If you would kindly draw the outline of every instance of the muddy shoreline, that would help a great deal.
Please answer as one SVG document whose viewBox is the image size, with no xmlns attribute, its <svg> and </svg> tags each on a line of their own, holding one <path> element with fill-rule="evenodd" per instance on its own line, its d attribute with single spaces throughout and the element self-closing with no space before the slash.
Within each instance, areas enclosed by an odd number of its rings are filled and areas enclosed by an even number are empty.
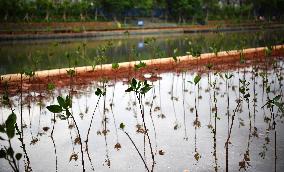
<svg viewBox="0 0 284 172">
<path fill-rule="evenodd" d="M 94 68 L 90 66 L 72 68 L 68 68 L 49 70 L 35 72 L 35 76 L 31 78 L 20 74 L 1 75 L 1 83 L 0 92 L 3 92 L 5 83 L 8 83 L 8 87 L 10 94 L 16 94 L 21 87 L 22 82 L 22 91 L 25 92 L 32 91 L 47 90 L 47 84 L 52 83 L 57 87 L 62 88 L 70 85 L 81 86 L 91 84 L 92 82 L 104 79 L 105 80 L 126 81 L 134 77 L 142 80 L 146 79 L 151 81 L 155 81 L 160 79 L 158 75 L 161 73 L 172 72 L 182 72 L 186 71 L 203 73 L 209 70 L 204 66 L 211 63 L 213 66 L 211 70 L 221 71 L 228 70 L 232 70 L 238 68 L 248 67 L 254 63 L 265 64 L 265 47 L 245 49 L 242 51 L 246 61 L 243 65 L 240 61 L 240 51 L 232 50 L 234 51 L 220 52 L 216 55 L 213 53 L 206 53 L 197 58 L 190 56 L 191 55 L 178 57 L 178 61 L 176 62 L 171 58 L 144 60 L 143 61 L 147 66 L 138 70 L 133 69 L 135 65 L 141 63 L 138 61 L 119 63 L 119 69 L 113 69 L 111 64 L 99 65 Z M 281 58 L 282 60 L 284 53 L 284 45 L 275 45 L 270 57 Z M 66 72 L 70 69 L 75 70 L 75 76 L 71 78 Z M 144 74 L 150 74 L 151 78 L 145 78 Z"/>
</svg>

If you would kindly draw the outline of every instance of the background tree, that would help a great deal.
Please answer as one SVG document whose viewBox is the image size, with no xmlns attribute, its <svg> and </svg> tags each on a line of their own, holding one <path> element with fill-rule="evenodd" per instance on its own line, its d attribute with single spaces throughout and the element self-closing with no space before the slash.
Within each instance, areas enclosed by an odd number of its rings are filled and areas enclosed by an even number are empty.
<svg viewBox="0 0 284 172">
<path fill-rule="evenodd" d="M 109 14 L 110 14 L 114 21 L 117 21 L 117 18 L 122 16 L 122 13 L 128 9 L 129 9 L 134 6 L 133 5 L 131 1 L 129 0 L 121 0 L 117 1 L 111 0 L 105 0 L 101 2 L 102 4 L 103 9 Z"/>
</svg>

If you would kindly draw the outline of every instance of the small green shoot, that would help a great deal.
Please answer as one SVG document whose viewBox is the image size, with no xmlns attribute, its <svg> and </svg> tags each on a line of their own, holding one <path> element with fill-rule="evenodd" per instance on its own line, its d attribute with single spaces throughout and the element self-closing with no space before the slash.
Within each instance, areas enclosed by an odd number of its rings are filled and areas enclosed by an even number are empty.
<svg viewBox="0 0 284 172">
<path fill-rule="evenodd" d="M 119 68 L 119 64 L 117 63 L 112 63 L 112 69 L 118 69 Z"/>
<path fill-rule="evenodd" d="M 142 68 L 145 68 L 147 66 L 145 62 L 140 61 L 140 63 L 139 64 L 135 64 L 134 66 L 134 70 L 138 70 Z"/>
<path fill-rule="evenodd" d="M 177 57 L 178 49 L 176 47 L 173 52 L 173 58 L 176 63 L 178 61 Z"/>
<path fill-rule="evenodd" d="M 124 123 L 120 123 L 120 129 L 124 130 L 125 126 L 125 124 Z"/>
<path fill-rule="evenodd" d="M 139 93 L 145 95 L 152 87 L 148 84 L 146 80 L 144 82 L 140 81 L 137 81 L 134 77 L 131 81 L 130 86 L 129 88 L 124 91 L 126 92 L 130 92 L 134 91 L 135 93 Z"/>
<path fill-rule="evenodd" d="M 55 113 L 60 113 L 65 111 L 66 115 L 61 114 L 59 117 L 61 118 L 59 119 L 65 120 L 69 118 L 71 114 L 72 113 L 68 109 L 72 107 L 72 101 L 70 97 L 68 96 L 66 96 L 65 100 L 63 97 L 59 96 L 57 98 L 58 105 L 51 105 L 46 107 L 50 112 Z"/>
<path fill-rule="evenodd" d="M 48 91 L 51 91 L 55 89 L 55 84 L 53 83 L 48 83 L 47 88 Z"/>
<path fill-rule="evenodd" d="M 100 96 L 102 96 L 106 95 L 106 92 L 103 91 L 99 88 L 97 88 L 96 92 L 95 90 L 95 95 Z"/>
</svg>

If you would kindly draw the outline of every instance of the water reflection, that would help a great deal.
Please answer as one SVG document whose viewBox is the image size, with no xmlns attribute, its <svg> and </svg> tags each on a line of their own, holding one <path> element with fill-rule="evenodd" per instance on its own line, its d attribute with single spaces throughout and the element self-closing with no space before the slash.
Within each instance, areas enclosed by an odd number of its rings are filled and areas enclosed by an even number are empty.
<svg viewBox="0 0 284 172">
<path fill-rule="evenodd" d="M 283 44 L 283 30 L 263 30 L 265 31 L 248 32 L 207 33 L 185 34 L 161 35 L 153 37 L 151 36 L 141 36 L 129 37 L 127 36 L 105 40 L 94 40 L 90 39 L 76 40 L 72 40 L 68 41 L 64 40 L 59 40 L 51 42 L 41 42 L 37 41 L 20 43 L 22 42 L 1 43 L 0 50 L 0 74 L 18 73 L 25 69 L 39 70 L 54 69 L 68 67 L 71 65 L 74 66 L 98 65 L 102 63 L 112 64 L 111 63 L 150 59 L 155 58 L 163 58 L 173 56 L 174 49 L 178 49 L 177 55 L 185 55 L 189 50 L 189 42 L 191 42 L 202 47 L 202 53 L 208 52 L 212 52 L 211 47 L 214 45 L 220 45 L 220 51 L 234 50 L 241 48 L 237 46 L 244 48 L 266 46 L 272 43 L 275 44 Z M 100 49 L 105 46 L 108 46 L 111 42 L 111 46 L 105 50 L 104 59 L 100 59 Z M 65 57 L 68 52 L 69 58 Z"/>
<path fill-rule="evenodd" d="M 279 102 L 283 102 L 283 83 L 284 65 L 283 58 L 276 58 L 273 63 L 259 62 L 257 58 L 248 66 L 242 67 L 238 65 L 230 70 L 217 71 L 213 69 L 201 68 L 195 71 L 185 70 L 178 72 L 167 72 L 154 74 L 160 79 L 150 82 L 153 87 L 145 96 L 124 92 L 128 88 L 127 79 L 94 81 L 90 84 L 84 85 L 76 85 L 76 78 L 70 79 L 70 85 L 50 91 L 38 91 L 31 90 L 23 95 L 23 108 L 21 108 L 21 97 L 19 93 L 12 97 L 15 113 L 19 114 L 23 110 L 23 135 L 33 171 L 82 171 L 82 159 L 86 171 L 145 171 L 145 164 L 150 169 L 154 167 L 154 171 L 181 171 L 185 170 L 194 171 L 267 171 L 273 169 L 280 171 L 283 167 L 283 128 L 283 113 L 277 106 L 265 104 L 280 94 Z M 56 96 L 72 95 L 72 101 L 71 113 L 75 116 L 63 121 L 59 114 L 53 114 L 46 110 L 46 105 L 57 104 Z M 11 110 L 1 105 L 1 125 L 5 121 Z M 9 164 L 1 158 L 0 171 L 10 171 Z M 20 144 L 16 139 L 12 139 L 13 145 L 17 151 L 21 151 Z M 94 93 L 99 87 L 107 94 L 98 96 Z M 195 84 L 194 79 L 199 71 L 202 80 Z M 141 154 L 140 157 L 129 138 L 131 138 Z M 120 128 L 119 123 L 124 123 L 126 135 Z M 20 168 L 24 169 L 24 162 L 20 160 Z M 6 143 L 1 141 L 2 148 Z M 141 157 L 145 163 L 141 161 Z"/>
</svg>

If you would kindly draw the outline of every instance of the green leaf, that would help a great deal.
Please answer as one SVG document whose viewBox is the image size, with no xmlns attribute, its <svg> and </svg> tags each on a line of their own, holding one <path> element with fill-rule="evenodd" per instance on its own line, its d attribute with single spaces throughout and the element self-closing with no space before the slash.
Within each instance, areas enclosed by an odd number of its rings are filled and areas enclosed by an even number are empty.
<svg viewBox="0 0 284 172">
<path fill-rule="evenodd" d="M 71 97 L 67 95 L 65 101 L 66 106 L 71 108 L 72 106 L 72 101 Z"/>
<path fill-rule="evenodd" d="M 9 147 L 7 150 L 7 155 L 10 155 L 8 156 L 13 157 L 14 153 L 14 149 L 13 151 L 12 147 Z"/>
<path fill-rule="evenodd" d="M 6 156 L 6 151 L 2 148 L 0 151 L 0 159 L 3 158 L 7 157 Z"/>
<path fill-rule="evenodd" d="M 96 92 L 95 90 L 95 95 L 100 96 L 102 95 L 102 92 L 100 88 L 97 88 Z"/>
<path fill-rule="evenodd" d="M 132 88 L 136 88 L 137 82 L 137 81 L 134 77 L 131 81 L 131 86 Z"/>
<path fill-rule="evenodd" d="M 120 129 L 122 129 L 122 131 L 125 127 L 126 126 L 122 123 L 120 123 Z"/>
<path fill-rule="evenodd" d="M 57 105 L 51 105 L 46 107 L 50 112 L 55 113 L 61 113 L 63 111 L 61 106 Z"/>
<path fill-rule="evenodd" d="M 249 98 L 250 96 L 250 94 L 248 92 L 245 96 L 244 94 L 244 98 Z"/>
<path fill-rule="evenodd" d="M 67 70 L 66 70 L 68 75 L 71 77 L 74 77 L 75 75 L 75 70 L 71 69 Z"/>
<path fill-rule="evenodd" d="M 209 63 L 206 65 L 207 69 L 211 70 L 213 68 L 213 64 Z"/>
<path fill-rule="evenodd" d="M 17 160 L 20 160 L 22 156 L 22 154 L 21 153 L 17 153 L 15 156 Z"/>
<path fill-rule="evenodd" d="M 189 82 L 190 84 L 194 84 L 193 83 L 192 81 L 186 81 Z"/>
<path fill-rule="evenodd" d="M 130 92 L 134 90 L 132 89 L 134 88 L 130 87 L 129 88 L 124 91 L 126 92 Z"/>
<path fill-rule="evenodd" d="M 48 83 L 47 87 L 48 91 L 51 91 L 55 89 L 55 87 L 54 83 Z"/>
<path fill-rule="evenodd" d="M 202 76 L 199 75 L 195 76 L 194 80 L 194 84 L 197 85 L 201 79 L 201 77 Z"/>
<path fill-rule="evenodd" d="M 3 101 L 1 102 L 5 105 L 9 105 L 9 99 L 7 94 L 4 94 L 2 97 Z"/>
<path fill-rule="evenodd" d="M 10 139 L 14 137 L 15 133 L 15 128 L 16 118 L 17 118 L 15 113 L 13 111 L 12 114 L 10 114 L 5 123 L 6 125 L 6 133 L 8 137 L 9 139 L 10 137 Z"/>
<path fill-rule="evenodd" d="M 177 56 L 178 49 L 176 48 L 175 47 L 173 54 L 173 58 L 176 63 L 178 61 Z"/>
<path fill-rule="evenodd" d="M 30 69 L 26 69 L 24 72 L 25 75 L 31 77 L 32 77 L 36 74 L 35 73 L 34 71 Z"/>
<path fill-rule="evenodd" d="M 58 95 L 57 100 L 60 106 L 64 108 L 65 109 L 69 106 L 67 105 L 66 105 L 65 101 L 60 95 L 59 97 Z"/>
<path fill-rule="evenodd" d="M 141 88 L 141 94 L 146 94 L 150 89 L 151 91 L 151 86 L 147 85 Z"/>
<path fill-rule="evenodd" d="M 112 63 L 112 69 L 118 69 L 119 68 L 119 64 L 117 63 Z"/>
<path fill-rule="evenodd" d="M 245 88 L 241 87 L 242 88 L 239 88 L 240 93 L 245 94 Z"/>
<path fill-rule="evenodd" d="M 147 66 L 145 62 L 140 61 L 140 63 L 136 65 L 134 65 L 134 69 L 137 70 L 143 68 Z"/>
<path fill-rule="evenodd" d="M 278 101 L 281 97 L 281 95 L 279 95 L 275 97 L 274 96 L 273 101 Z"/>
<path fill-rule="evenodd" d="M 233 76 L 233 74 L 225 74 L 225 78 L 227 79 L 231 79 Z"/>
</svg>

